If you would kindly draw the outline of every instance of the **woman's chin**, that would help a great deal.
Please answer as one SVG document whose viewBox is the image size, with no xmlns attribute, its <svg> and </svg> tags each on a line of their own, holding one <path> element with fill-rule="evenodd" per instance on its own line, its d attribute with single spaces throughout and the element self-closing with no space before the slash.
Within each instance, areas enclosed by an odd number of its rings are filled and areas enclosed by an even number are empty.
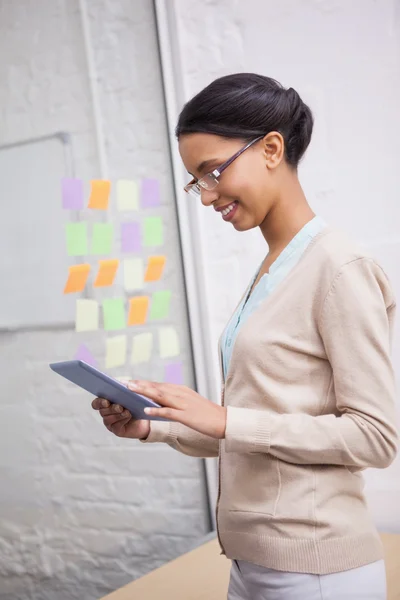
<svg viewBox="0 0 400 600">
<path fill-rule="evenodd" d="M 233 227 L 238 231 L 242 232 L 250 230 L 256 227 L 257 227 L 257 225 L 248 220 L 244 219 L 238 219 L 237 221 L 233 219 L 232 223 Z"/>
</svg>

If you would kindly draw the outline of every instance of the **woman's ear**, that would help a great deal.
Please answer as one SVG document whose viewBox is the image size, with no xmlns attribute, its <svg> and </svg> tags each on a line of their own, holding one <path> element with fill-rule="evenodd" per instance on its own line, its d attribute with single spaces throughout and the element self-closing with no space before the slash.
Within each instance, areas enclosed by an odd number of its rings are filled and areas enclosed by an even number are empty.
<svg viewBox="0 0 400 600">
<path fill-rule="evenodd" d="M 266 163 L 266 167 L 269 169 L 273 169 L 277 167 L 282 162 L 284 155 L 284 140 L 282 135 L 278 132 L 270 132 L 263 138 L 264 155 Z"/>
</svg>

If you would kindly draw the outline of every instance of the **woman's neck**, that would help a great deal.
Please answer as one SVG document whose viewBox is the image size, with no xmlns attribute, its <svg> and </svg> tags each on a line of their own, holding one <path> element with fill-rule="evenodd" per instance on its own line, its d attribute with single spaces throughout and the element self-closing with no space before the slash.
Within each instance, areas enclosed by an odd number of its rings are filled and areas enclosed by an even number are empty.
<svg viewBox="0 0 400 600">
<path fill-rule="evenodd" d="M 315 214 L 309 205 L 298 180 L 293 185 L 289 186 L 281 197 L 270 210 L 264 222 L 260 225 L 260 229 L 268 245 L 270 256 L 278 255 L 289 243 L 298 232 L 311 220 L 315 217 Z"/>
</svg>

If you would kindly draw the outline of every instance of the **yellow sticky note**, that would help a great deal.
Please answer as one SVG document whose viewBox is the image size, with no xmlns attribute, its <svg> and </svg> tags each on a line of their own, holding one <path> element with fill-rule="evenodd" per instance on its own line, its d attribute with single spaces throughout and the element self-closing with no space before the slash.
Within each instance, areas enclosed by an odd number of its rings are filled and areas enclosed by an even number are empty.
<svg viewBox="0 0 400 600">
<path fill-rule="evenodd" d="M 133 291 L 143 289 L 144 283 L 144 272 L 143 259 L 139 258 L 133 258 L 131 259 L 125 259 L 123 262 L 124 286 L 126 291 Z"/>
<path fill-rule="evenodd" d="M 149 304 L 149 296 L 137 296 L 129 300 L 129 307 L 128 326 L 145 324 L 147 316 Z"/>
<path fill-rule="evenodd" d="M 78 299 L 76 302 L 76 332 L 89 331 L 93 331 L 98 329 L 99 325 L 99 307 L 98 302 L 94 300 L 84 299 Z"/>
<path fill-rule="evenodd" d="M 153 345 L 153 334 L 149 332 L 145 333 L 139 334 L 133 337 L 132 345 L 131 362 L 134 365 L 145 363 L 149 362 L 151 356 Z"/>
<path fill-rule="evenodd" d="M 117 195 L 117 207 L 119 211 L 137 211 L 139 207 L 138 195 L 138 185 L 136 181 L 132 180 L 118 180 L 116 185 Z"/>
<path fill-rule="evenodd" d="M 126 361 L 127 347 L 127 335 L 119 335 L 106 339 L 106 358 L 105 360 L 106 368 L 112 368 L 125 365 Z"/>
<path fill-rule="evenodd" d="M 92 209 L 103 210 L 107 210 L 109 202 L 109 198 L 111 185 L 110 181 L 106 180 L 91 180 L 91 190 L 88 207 Z"/>
<path fill-rule="evenodd" d="M 164 327 L 159 329 L 159 342 L 160 358 L 169 358 L 179 356 L 180 352 L 180 348 L 178 335 L 176 330 L 172 327 Z"/>
<path fill-rule="evenodd" d="M 158 281 L 161 277 L 165 266 L 166 260 L 166 256 L 150 256 L 148 260 L 147 270 L 145 276 L 145 282 Z"/>
<path fill-rule="evenodd" d="M 125 384 L 125 385 L 129 384 L 127 383 L 132 380 L 132 376 L 126 375 L 122 375 L 124 376 L 116 376 L 115 379 L 121 383 Z"/>
<path fill-rule="evenodd" d="M 83 291 L 87 281 L 91 266 L 88 264 L 81 264 L 79 265 L 74 265 L 69 267 L 69 275 L 64 290 L 64 294 L 79 292 Z"/>
<path fill-rule="evenodd" d="M 119 259 L 112 259 L 108 260 L 99 260 L 99 268 L 96 279 L 94 283 L 94 287 L 103 287 L 110 286 L 113 284 L 117 271 L 119 264 Z"/>
</svg>

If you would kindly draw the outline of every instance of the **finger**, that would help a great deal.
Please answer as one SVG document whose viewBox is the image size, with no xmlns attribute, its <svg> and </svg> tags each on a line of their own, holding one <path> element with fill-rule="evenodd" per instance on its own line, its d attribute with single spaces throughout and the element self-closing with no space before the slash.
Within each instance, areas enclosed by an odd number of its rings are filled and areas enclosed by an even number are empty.
<svg viewBox="0 0 400 600">
<path fill-rule="evenodd" d="M 102 417 L 113 414 L 120 414 L 124 411 L 124 407 L 118 404 L 111 404 L 109 408 L 101 409 L 100 408 L 100 413 Z"/>
<path fill-rule="evenodd" d="M 105 408 L 110 406 L 110 402 L 107 400 L 103 398 L 95 398 L 92 402 L 92 408 L 96 410 L 100 410 L 100 408 Z"/>
<path fill-rule="evenodd" d="M 153 400 L 163 406 L 178 409 L 182 407 L 182 402 L 176 393 L 167 393 L 166 389 L 164 384 L 144 381 L 136 381 L 129 381 L 128 388 Z"/>
<path fill-rule="evenodd" d="M 116 436 L 122 436 L 124 433 L 124 429 L 127 424 L 128 424 L 130 419 L 121 419 L 108 427 L 106 428 Z"/>
<path fill-rule="evenodd" d="M 131 418 L 129 411 L 124 412 L 118 415 L 108 415 L 103 418 L 103 422 L 106 427 L 109 428 L 116 423 L 120 421 L 124 421 L 128 422 Z"/>
<path fill-rule="evenodd" d="M 178 410 L 169 407 L 155 408 L 151 408 L 147 407 L 143 410 L 146 414 L 152 417 L 161 417 L 173 421 L 182 422 L 181 420 L 183 415 L 182 411 Z"/>
</svg>

